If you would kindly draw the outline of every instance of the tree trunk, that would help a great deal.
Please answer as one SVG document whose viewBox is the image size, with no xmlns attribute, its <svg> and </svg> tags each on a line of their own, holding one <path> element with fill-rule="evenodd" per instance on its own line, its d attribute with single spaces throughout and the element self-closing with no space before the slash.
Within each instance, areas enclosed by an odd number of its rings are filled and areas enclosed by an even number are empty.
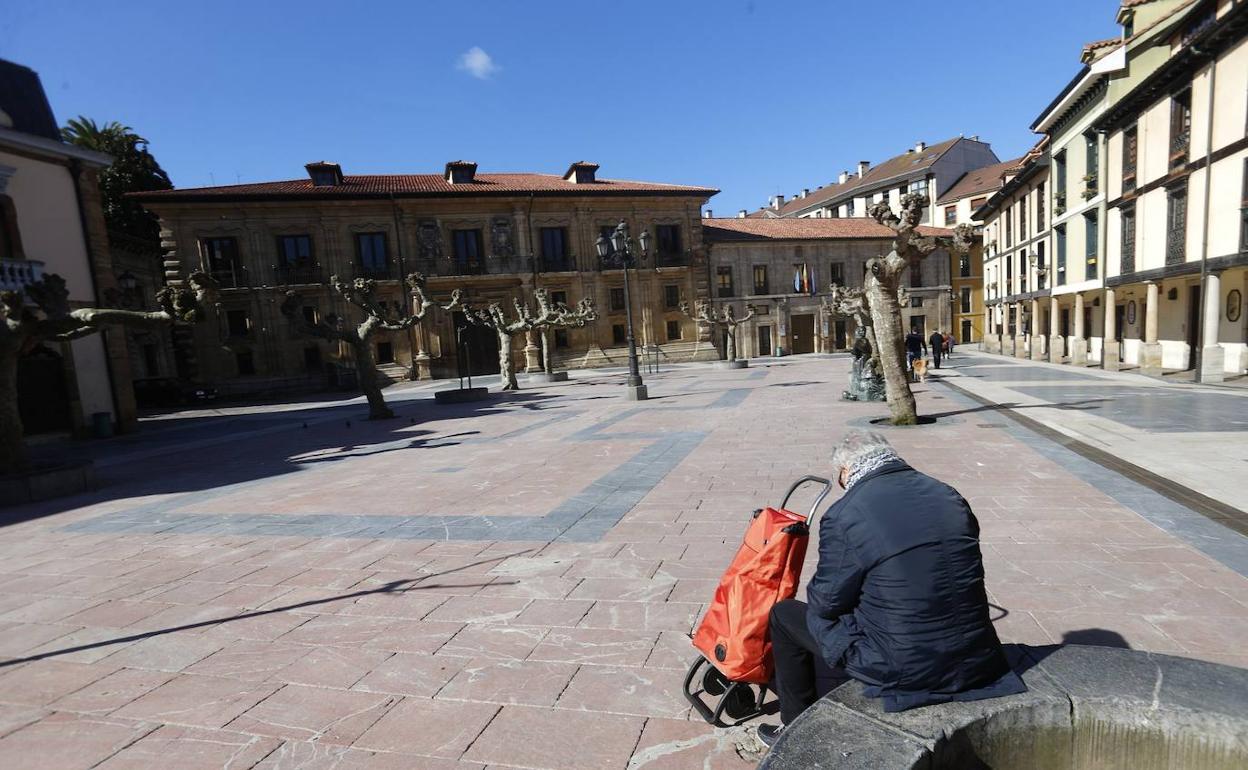
<svg viewBox="0 0 1248 770">
<path fill-rule="evenodd" d="M 24 432 L 19 412 L 17 382 L 18 355 L 16 350 L 2 350 L 0 354 L 0 476 L 16 473 L 25 469 L 27 462 L 23 438 Z"/>
<path fill-rule="evenodd" d="M 542 365 L 543 369 L 546 374 L 553 374 L 553 365 L 551 353 L 552 353 L 549 336 L 549 331 L 546 327 L 541 330 L 541 349 Z"/>
<path fill-rule="evenodd" d="M 875 346 L 884 380 L 892 423 L 896 425 L 911 425 L 917 422 L 916 402 L 909 386 L 909 377 L 904 364 L 904 337 L 897 295 L 897 285 L 901 271 L 896 267 L 899 262 L 904 269 L 904 260 L 894 252 L 886 257 L 872 260 L 873 267 L 866 276 L 865 283 L 875 339 Z"/>
<path fill-rule="evenodd" d="M 376 420 L 394 418 L 394 414 L 387 406 L 378 383 L 379 373 L 374 361 L 371 345 L 368 340 L 351 341 L 353 350 L 359 386 L 366 397 L 369 407 L 369 420 Z"/>
<path fill-rule="evenodd" d="M 737 357 L 736 352 L 736 328 L 731 325 L 726 325 L 727 349 L 727 360 L 730 362 L 735 361 Z"/>
<path fill-rule="evenodd" d="M 511 336 L 504 331 L 498 330 L 500 378 L 503 390 L 518 390 L 518 384 L 512 363 L 512 347 Z"/>
</svg>

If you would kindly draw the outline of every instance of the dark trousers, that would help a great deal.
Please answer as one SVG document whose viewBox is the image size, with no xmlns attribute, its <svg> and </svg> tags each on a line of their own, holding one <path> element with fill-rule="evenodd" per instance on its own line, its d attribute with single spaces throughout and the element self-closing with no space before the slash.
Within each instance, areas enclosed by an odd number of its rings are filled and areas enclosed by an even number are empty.
<svg viewBox="0 0 1248 770">
<path fill-rule="evenodd" d="M 772 607 L 769 622 L 775 666 L 774 688 L 778 697 L 782 722 L 787 725 L 825 693 L 848 678 L 843 669 L 830 667 L 824 659 L 807 625 L 807 604 L 795 599 L 781 601 Z"/>
<path fill-rule="evenodd" d="M 935 368 L 939 369 L 941 366 L 942 354 L 938 349 L 933 352 L 933 359 Z"/>
</svg>

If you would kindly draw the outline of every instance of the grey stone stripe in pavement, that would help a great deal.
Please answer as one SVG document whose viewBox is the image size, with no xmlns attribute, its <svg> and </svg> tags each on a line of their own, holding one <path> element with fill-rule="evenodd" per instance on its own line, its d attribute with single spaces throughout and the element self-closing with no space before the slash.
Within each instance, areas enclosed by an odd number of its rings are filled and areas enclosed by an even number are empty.
<svg viewBox="0 0 1248 770">
<path fill-rule="evenodd" d="M 616 439 L 652 439 L 650 444 L 543 515 L 489 516 L 463 515 L 430 515 L 406 517 L 325 513 L 303 515 L 227 513 L 189 513 L 176 511 L 181 504 L 204 501 L 204 494 L 184 502 L 150 504 L 70 524 L 66 530 L 90 533 L 121 533 L 231 535 L 499 541 L 552 541 L 597 542 L 710 434 L 700 431 L 605 433 L 601 431 L 642 412 L 736 408 L 749 394 L 752 388 L 730 388 L 707 406 L 634 407 L 570 435 L 573 441 L 598 441 Z M 575 416 L 567 412 L 509 432 L 492 440 L 506 440 Z M 268 481 L 262 478 L 214 490 L 206 494 L 217 497 Z M 764 370 L 752 374 L 746 379 L 759 379 L 768 373 Z M 378 450 L 371 446 L 364 455 Z"/>
<path fill-rule="evenodd" d="M 1117 472 L 1081 455 L 1026 426 L 1029 419 L 1006 410 L 1009 417 L 980 412 L 976 418 L 1003 427 L 1010 435 L 1160 528 L 1241 575 L 1248 577 L 1248 538 L 1233 530 Z M 949 397 L 969 407 L 981 406 L 981 402 L 956 386 L 946 381 Z"/>
</svg>

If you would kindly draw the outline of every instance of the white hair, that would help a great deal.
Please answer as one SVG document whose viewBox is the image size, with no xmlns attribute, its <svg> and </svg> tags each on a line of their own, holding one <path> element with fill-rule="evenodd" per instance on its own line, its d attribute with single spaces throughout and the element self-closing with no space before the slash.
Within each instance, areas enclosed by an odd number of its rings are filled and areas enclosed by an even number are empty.
<svg viewBox="0 0 1248 770">
<path fill-rule="evenodd" d="M 877 432 L 862 430 L 850 430 L 843 438 L 834 451 L 832 458 L 832 466 L 838 474 L 843 467 L 851 476 L 867 465 L 876 465 L 882 460 L 900 459 L 896 452 L 886 438 Z"/>
</svg>

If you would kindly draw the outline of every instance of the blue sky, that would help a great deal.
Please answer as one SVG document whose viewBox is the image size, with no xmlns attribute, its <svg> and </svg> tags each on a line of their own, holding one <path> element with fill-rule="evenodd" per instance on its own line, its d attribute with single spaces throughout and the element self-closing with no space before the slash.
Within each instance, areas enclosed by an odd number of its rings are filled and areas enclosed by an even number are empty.
<svg viewBox="0 0 1248 770">
<path fill-rule="evenodd" d="M 483 171 L 562 172 L 573 159 L 599 162 L 605 176 L 707 185 L 723 190 L 710 204 L 720 215 L 762 205 L 769 196 L 824 184 L 862 158 L 878 163 L 921 140 L 931 143 L 960 134 L 982 136 L 1002 159 L 1019 155 L 1035 141 L 1026 127 L 1077 70 L 1082 43 L 1115 35 L 1116 0 L 998 0 L 765 2 L 761 0 L 582 2 L 503 1 L 383 2 L 63 2 L 2 0 L 0 55 L 39 70 L 59 121 L 81 114 L 128 124 L 150 140 L 153 152 L 179 187 L 299 177 L 306 161 L 332 159 L 350 173 L 439 172 L 447 159 L 475 159 Z"/>
</svg>

